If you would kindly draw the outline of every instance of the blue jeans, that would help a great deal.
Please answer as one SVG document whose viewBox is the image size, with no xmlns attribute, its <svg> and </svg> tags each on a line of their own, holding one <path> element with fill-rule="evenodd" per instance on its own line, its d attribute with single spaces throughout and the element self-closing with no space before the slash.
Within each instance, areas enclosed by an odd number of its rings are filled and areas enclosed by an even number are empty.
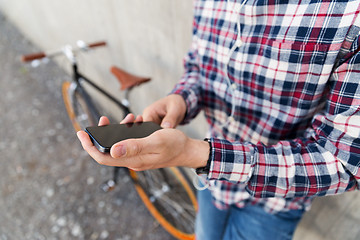
<svg viewBox="0 0 360 240">
<path fill-rule="evenodd" d="M 226 210 L 218 210 L 213 204 L 211 198 L 211 194 L 209 190 L 205 190 L 203 191 L 198 191 L 198 195 L 199 211 L 197 215 L 195 232 L 196 232 L 196 240 L 228 240 L 232 239 L 237 240 L 285 240 L 292 239 L 296 227 L 304 212 L 303 210 L 291 210 L 287 212 L 283 212 L 276 214 L 270 214 L 264 211 L 262 207 L 253 205 L 246 206 L 245 208 L 238 208 L 233 206 Z"/>
</svg>

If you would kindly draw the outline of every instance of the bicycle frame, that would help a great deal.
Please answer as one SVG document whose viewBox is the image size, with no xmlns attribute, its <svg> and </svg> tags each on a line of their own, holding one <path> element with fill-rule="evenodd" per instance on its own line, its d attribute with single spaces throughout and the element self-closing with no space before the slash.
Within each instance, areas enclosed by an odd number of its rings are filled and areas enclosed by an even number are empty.
<svg viewBox="0 0 360 240">
<path fill-rule="evenodd" d="M 141 172 L 137 172 L 121 167 L 113 167 L 113 177 L 100 186 L 106 193 L 114 188 L 118 180 L 120 168 L 124 170 L 133 181 L 135 185 L 136 190 L 146 207 L 154 217 L 170 234 L 179 239 L 194 239 L 192 225 L 197 207 L 197 202 L 192 188 L 189 184 L 188 178 L 181 168 L 170 168 L 153 170 Z M 76 56 L 76 53 L 80 51 L 86 51 L 91 48 L 106 45 L 105 41 L 89 44 L 78 44 L 78 48 L 73 48 L 68 44 L 60 50 L 47 53 L 40 53 L 30 54 L 22 56 L 22 60 L 26 62 L 64 54 L 70 61 L 72 68 L 72 81 L 67 81 L 63 83 L 62 88 L 65 106 L 71 121 L 74 127 L 77 131 L 86 126 L 95 123 L 101 116 L 102 109 L 97 104 L 97 95 L 92 95 L 88 88 L 93 89 L 111 103 L 125 115 L 131 112 L 129 105 L 129 93 L 133 87 L 150 80 L 149 78 L 143 78 L 131 75 L 120 69 L 112 66 L 111 71 L 118 79 L 121 84 L 121 89 L 125 95 L 120 101 L 114 97 L 100 86 L 79 72 Z"/>
<path fill-rule="evenodd" d="M 87 92 L 82 84 L 82 81 L 90 85 L 91 87 L 111 101 L 116 104 L 117 107 L 121 108 L 125 116 L 131 112 L 128 99 L 131 88 L 125 91 L 125 98 L 120 101 L 111 95 L 106 91 L 98 85 L 88 78 L 79 72 L 78 69 L 77 60 L 73 54 L 71 58 L 72 65 L 73 77 L 73 81 L 75 84 L 75 89 L 72 91 L 77 91 L 83 96 L 86 103 L 91 113 L 95 119 L 100 119 L 101 115 L 98 110 L 89 94 Z M 112 189 L 116 185 L 121 167 L 113 167 L 113 175 L 112 179 L 103 184 L 101 188 L 106 192 Z M 127 171 L 129 169 L 124 169 Z"/>
<path fill-rule="evenodd" d="M 74 58 L 72 62 L 73 77 L 73 81 L 77 84 L 76 85 L 75 91 L 78 91 L 83 95 L 86 102 L 90 108 L 91 113 L 92 113 L 95 118 L 95 119 L 99 119 L 101 116 L 91 98 L 82 85 L 82 81 L 86 82 L 98 92 L 100 93 L 108 99 L 115 103 L 117 107 L 121 108 L 122 110 L 125 114 L 125 116 L 130 113 L 131 113 L 131 111 L 128 104 L 128 100 L 129 90 L 125 90 L 125 98 L 121 101 L 120 101 L 114 97 L 98 85 L 82 74 L 78 71 L 78 67 L 76 59 Z"/>
</svg>

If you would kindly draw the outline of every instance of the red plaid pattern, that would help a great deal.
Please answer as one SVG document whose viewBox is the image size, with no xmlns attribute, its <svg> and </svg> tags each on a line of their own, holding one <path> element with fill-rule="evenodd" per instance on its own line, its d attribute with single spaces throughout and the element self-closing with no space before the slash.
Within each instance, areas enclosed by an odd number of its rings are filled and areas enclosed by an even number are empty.
<svg viewBox="0 0 360 240">
<path fill-rule="evenodd" d="M 210 172 L 208 176 L 215 202 L 220 207 L 226 207 L 234 203 L 240 207 L 246 204 L 262 204 L 266 210 L 272 212 L 305 208 L 310 205 L 311 199 L 315 196 L 341 193 L 358 187 L 360 176 L 360 59 L 359 46 L 360 19 L 359 15 L 360 5 L 359 1 L 336 1 L 302 0 L 298 1 L 256 0 L 248 0 L 242 8 L 241 1 L 203 1 L 197 0 L 195 4 L 192 48 L 185 59 L 185 74 L 179 83 L 174 88 L 173 93 L 181 94 L 186 101 L 188 109 L 184 122 L 188 122 L 203 110 L 210 127 L 212 148 Z"/>
</svg>

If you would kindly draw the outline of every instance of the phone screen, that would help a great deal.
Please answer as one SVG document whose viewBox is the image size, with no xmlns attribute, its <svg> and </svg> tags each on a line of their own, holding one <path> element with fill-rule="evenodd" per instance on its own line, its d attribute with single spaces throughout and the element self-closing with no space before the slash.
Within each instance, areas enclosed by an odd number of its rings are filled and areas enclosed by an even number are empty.
<svg viewBox="0 0 360 240">
<path fill-rule="evenodd" d="M 150 135 L 154 132 L 158 130 L 163 129 L 159 125 L 153 122 L 140 122 L 142 123 L 118 124 L 112 124 L 104 126 L 99 126 L 87 127 L 85 130 L 89 135 L 92 141 L 97 148 L 101 152 L 110 152 L 111 146 L 120 141 L 132 138 L 141 138 L 146 137 Z"/>
</svg>

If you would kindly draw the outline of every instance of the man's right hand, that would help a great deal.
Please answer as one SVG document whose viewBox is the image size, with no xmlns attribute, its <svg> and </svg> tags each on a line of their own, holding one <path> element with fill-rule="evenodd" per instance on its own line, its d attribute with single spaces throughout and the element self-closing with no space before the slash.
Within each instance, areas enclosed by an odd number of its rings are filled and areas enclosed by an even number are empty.
<svg viewBox="0 0 360 240">
<path fill-rule="evenodd" d="M 186 105 L 185 101 L 181 95 L 175 94 L 171 94 L 166 97 L 159 100 L 155 102 L 149 106 L 145 109 L 142 116 L 144 121 L 151 121 L 155 122 L 159 124 L 164 128 L 174 128 L 184 119 L 186 112 Z"/>
</svg>

